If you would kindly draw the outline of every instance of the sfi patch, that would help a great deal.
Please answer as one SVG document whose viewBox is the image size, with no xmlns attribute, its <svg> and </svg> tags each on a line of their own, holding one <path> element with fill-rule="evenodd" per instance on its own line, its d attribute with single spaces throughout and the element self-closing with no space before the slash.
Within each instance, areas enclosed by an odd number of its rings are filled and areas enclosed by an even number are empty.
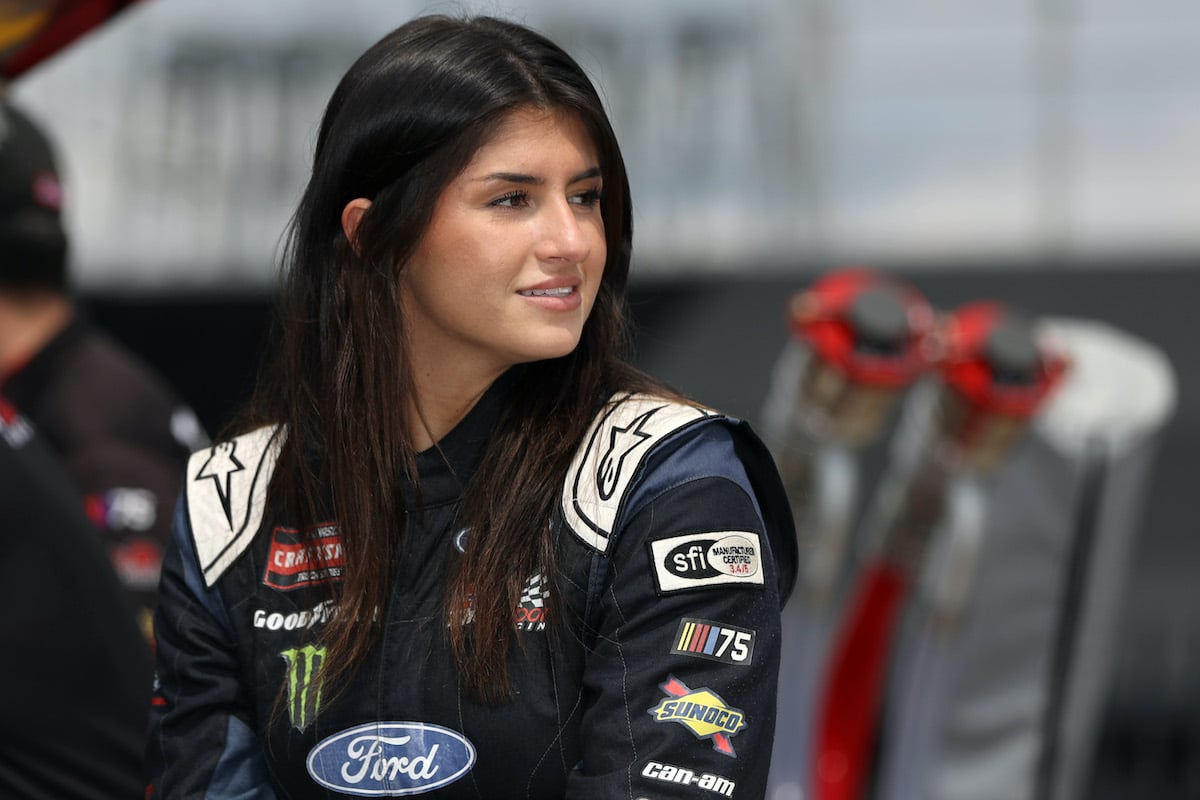
<svg viewBox="0 0 1200 800">
<path fill-rule="evenodd" d="M 670 674 L 660 689 L 669 696 L 647 711 L 658 722 L 674 722 L 688 729 L 699 739 L 712 739 L 714 750 L 731 758 L 737 758 L 730 739 L 747 726 L 744 712 L 730 706 L 717 694 L 706 688 L 694 690 Z"/>
<path fill-rule="evenodd" d="M 680 622 L 670 654 L 692 656 L 727 664 L 745 666 L 752 663 L 756 631 L 695 618 L 683 618 Z"/>
<path fill-rule="evenodd" d="M 760 539 L 758 533 L 743 531 L 719 531 L 717 532 L 688 534 L 648 542 L 658 594 L 662 594 L 718 586 L 764 586 Z"/>
</svg>

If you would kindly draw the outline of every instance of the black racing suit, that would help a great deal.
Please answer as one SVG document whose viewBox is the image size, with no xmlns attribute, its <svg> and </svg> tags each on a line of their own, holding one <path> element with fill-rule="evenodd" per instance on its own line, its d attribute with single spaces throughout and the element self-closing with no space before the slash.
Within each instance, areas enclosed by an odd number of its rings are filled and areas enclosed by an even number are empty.
<svg viewBox="0 0 1200 800">
<path fill-rule="evenodd" d="M 148 635 L 164 549 L 170 534 L 172 511 L 180 489 L 180 474 L 191 451 L 209 443 L 197 420 L 157 375 L 111 338 L 78 315 L 25 365 L 3 379 L 3 392 L 31 421 L 49 446 L 57 452 L 81 495 L 87 515 L 99 529 L 117 574 L 139 608 L 141 623 Z"/>
<path fill-rule="evenodd" d="M 796 553 L 790 514 L 769 455 L 743 422 L 647 398 L 599 421 L 579 452 L 553 520 L 557 549 L 555 575 L 531 574 L 513 615 L 517 639 L 509 660 L 515 699 L 497 708 L 478 704 L 463 693 L 448 649 L 442 607 L 443 574 L 471 534 L 455 522 L 461 486 L 472 474 L 499 411 L 495 386 L 440 444 L 447 461 L 432 450 L 419 455 L 423 508 L 410 514 L 403 556 L 384 618 L 382 639 L 333 703 L 323 703 L 319 672 L 326 653 L 316 635 L 334 612 L 319 584 L 339 578 L 342 561 L 335 523 L 302 541 L 290 521 L 270 518 L 256 503 L 273 462 L 268 429 L 194 455 L 164 574 L 156 623 L 158 683 L 149 753 L 156 798 L 295 798 L 420 795 L 443 798 L 757 798 L 764 794 L 773 736 L 782 604 L 794 580 Z M 546 623 L 547 608 L 563 627 Z"/>
</svg>

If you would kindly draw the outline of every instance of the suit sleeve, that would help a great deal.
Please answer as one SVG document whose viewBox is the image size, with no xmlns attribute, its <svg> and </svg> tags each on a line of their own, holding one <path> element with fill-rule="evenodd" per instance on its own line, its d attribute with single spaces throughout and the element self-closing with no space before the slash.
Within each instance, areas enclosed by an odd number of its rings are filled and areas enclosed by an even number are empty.
<svg viewBox="0 0 1200 800">
<path fill-rule="evenodd" d="M 147 763 L 152 787 L 146 797 L 161 800 L 176 798 L 236 798 L 240 800 L 274 800 L 275 794 L 269 782 L 260 742 L 254 729 L 252 703 L 240 675 L 236 652 L 236 639 L 219 590 L 206 588 L 201 578 L 183 501 L 176 511 L 172 535 L 165 558 L 155 621 L 156 653 L 156 675 L 150 730 L 147 745 Z"/>
<path fill-rule="evenodd" d="M 634 483 L 607 566 L 608 573 L 595 620 L 596 641 L 585 668 L 584 758 L 569 780 L 568 798 L 754 798 L 763 796 L 773 740 L 779 661 L 781 592 L 771 532 L 734 443 L 736 431 L 726 425 L 705 423 L 661 444 Z"/>
</svg>

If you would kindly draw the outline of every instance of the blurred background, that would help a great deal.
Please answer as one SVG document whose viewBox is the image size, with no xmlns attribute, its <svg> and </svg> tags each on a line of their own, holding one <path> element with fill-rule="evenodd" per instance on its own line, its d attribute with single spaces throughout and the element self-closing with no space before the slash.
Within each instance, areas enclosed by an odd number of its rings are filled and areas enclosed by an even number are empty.
<svg viewBox="0 0 1200 800">
<path fill-rule="evenodd" d="M 145 0 L 12 82 L 9 93 L 55 135 L 67 188 L 73 283 L 94 318 L 158 367 L 215 433 L 249 391 L 265 333 L 281 235 L 303 188 L 320 113 L 337 79 L 359 53 L 392 27 L 421 12 L 484 12 L 517 19 L 549 33 L 586 66 L 608 102 L 630 171 L 635 205 L 634 300 L 643 366 L 706 402 L 756 422 L 776 356 L 787 339 L 788 296 L 831 267 L 865 263 L 911 281 L 940 309 L 977 299 L 998 299 L 1033 314 L 1101 319 L 1157 346 L 1169 357 L 1179 383 L 1178 405 L 1163 434 L 1121 603 L 1114 678 L 1103 715 L 1089 798 L 1200 798 L 1200 599 L 1193 587 L 1200 557 L 1193 488 L 1200 443 L 1200 331 L 1193 308 L 1200 295 L 1200 6 L 1191 0 L 1059 0 L 950 2 L 946 0 L 640 0 L 429 3 L 400 0 Z"/>
</svg>

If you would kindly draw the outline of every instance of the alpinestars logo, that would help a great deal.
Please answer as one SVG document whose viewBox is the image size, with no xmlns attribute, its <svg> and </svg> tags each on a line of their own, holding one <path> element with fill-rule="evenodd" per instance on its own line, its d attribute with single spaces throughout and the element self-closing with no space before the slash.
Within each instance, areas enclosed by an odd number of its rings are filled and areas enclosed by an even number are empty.
<svg viewBox="0 0 1200 800">
<path fill-rule="evenodd" d="M 645 395 L 614 395 L 608 407 L 596 418 L 572 460 L 560 499 L 563 520 L 572 533 L 590 547 L 606 554 L 625 497 L 641 465 L 657 443 L 673 433 L 711 415 L 704 409 L 675 403 Z"/>
<path fill-rule="evenodd" d="M 230 529 L 233 529 L 231 501 L 231 483 L 233 474 L 245 470 L 244 465 L 235 457 L 236 441 L 221 442 L 213 447 L 209 457 L 197 474 L 197 479 L 212 479 Z"/>
<path fill-rule="evenodd" d="M 525 586 L 515 611 L 515 626 L 517 630 L 528 631 L 544 631 L 546 626 L 545 618 L 546 612 L 545 603 L 550 594 L 547 578 L 544 573 L 539 572 L 531 576 Z"/>
<path fill-rule="evenodd" d="M 626 427 L 614 426 L 611 431 L 607 450 L 601 458 L 597 469 L 596 482 L 599 496 L 603 501 L 611 498 L 619 482 L 626 457 L 652 435 L 642 430 L 649 420 L 659 409 L 654 408 L 638 416 Z"/>
<path fill-rule="evenodd" d="M 284 650 L 280 654 L 287 666 L 287 691 L 289 720 L 296 729 L 303 732 L 314 719 L 319 710 L 322 684 L 320 675 L 327 648 L 308 645 L 303 647 Z"/>
</svg>

